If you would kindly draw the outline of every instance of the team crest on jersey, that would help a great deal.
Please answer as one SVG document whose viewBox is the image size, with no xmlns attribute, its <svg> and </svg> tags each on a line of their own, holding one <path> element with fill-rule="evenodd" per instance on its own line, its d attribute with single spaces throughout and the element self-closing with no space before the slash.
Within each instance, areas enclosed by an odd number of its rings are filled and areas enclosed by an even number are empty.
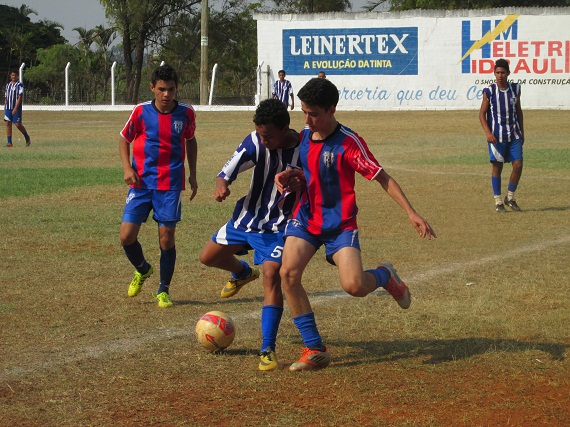
<svg viewBox="0 0 570 427">
<path fill-rule="evenodd" d="M 181 134 L 183 129 L 183 122 L 181 121 L 174 121 L 173 125 L 175 130 L 177 134 Z"/>
<path fill-rule="evenodd" d="M 334 162 L 334 153 L 329 151 L 325 151 L 322 155 L 323 162 L 326 167 L 330 167 Z"/>
</svg>

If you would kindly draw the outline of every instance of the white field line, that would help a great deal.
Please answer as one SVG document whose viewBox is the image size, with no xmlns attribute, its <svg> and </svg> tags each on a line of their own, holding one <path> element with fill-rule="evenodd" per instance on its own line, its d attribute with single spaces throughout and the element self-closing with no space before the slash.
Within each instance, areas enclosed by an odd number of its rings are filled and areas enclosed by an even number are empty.
<svg viewBox="0 0 570 427">
<path fill-rule="evenodd" d="M 173 338 L 191 336 L 194 332 L 192 328 L 172 328 L 148 333 L 144 335 L 130 338 L 125 336 L 118 341 L 111 341 L 77 349 L 69 349 L 63 350 L 57 354 L 50 354 L 44 361 L 36 358 L 35 362 L 22 366 L 5 369 L 0 375 L 0 381 L 18 380 L 22 376 L 44 371 L 90 359 L 97 359 L 112 353 L 127 353 L 135 351 L 148 343 Z M 556 238 L 517 248 L 495 255 L 490 255 L 469 261 L 454 262 L 434 269 L 420 272 L 406 276 L 406 282 L 419 282 L 442 275 L 450 274 L 470 268 L 477 267 L 488 264 L 495 263 L 527 253 L 539 252 L 551 247 L 570 243 L 570 234 Z M 343 290 L 328 292 L 324 295 L 311 298 L 311 305 L 326 304 L 337 298 L 349 296 Z M 235 320 L 248 319 L 258 319 L 260 315 L 260 310 L 231 315 Z"/>
<path fill-rule="evenodd" d="M 463 172 L 443 170 L 437 170 L 417 169 L 395 165 L 385 165 L 386 171 L 395 170 L 413 173 L 439 175 L 451 175 L 455 176 L 460 175 L 470 176 L 491 177 L 490 167 L 488 172 Z M 523 171 L 522 179 L 528 178 L 531 179 L 564 180 L 570 180 L 570 176 L 552 175 L 536 175 Z M 502 174 L 508 178 L 510 172 L 506 166 Z"/>
</svg>

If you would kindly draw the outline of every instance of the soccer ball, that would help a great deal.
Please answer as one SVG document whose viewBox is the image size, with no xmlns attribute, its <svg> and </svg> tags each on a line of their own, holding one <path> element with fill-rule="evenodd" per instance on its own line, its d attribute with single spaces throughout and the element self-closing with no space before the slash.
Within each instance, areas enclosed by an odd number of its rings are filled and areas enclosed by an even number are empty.
<svg viewBox="0 0 570 427">
<path fill-rule="evenodd" d="M 222 351 L 226 348 L 233 342 L 235 335 L 235 328 L 233 320 L 229 316 L 222 312 L 218 311 L 211 311 L 202 316 L 197 323 L 196 328 L 196 336 L 201 345 L 208 350 L 216 352 Z"/>
</svg>

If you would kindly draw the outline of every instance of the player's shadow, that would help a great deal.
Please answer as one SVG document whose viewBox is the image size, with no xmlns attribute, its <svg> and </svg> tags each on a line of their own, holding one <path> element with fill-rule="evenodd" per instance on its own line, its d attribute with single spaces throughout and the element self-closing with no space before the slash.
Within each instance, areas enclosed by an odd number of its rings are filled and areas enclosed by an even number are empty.
<svg viewBox="0 0 570 427">
<path fill-rule="evenodd" d="M 335 365 L 347 366 L 371 363 L 391 362 L 403 359 L 427 358 L 422 363 L 427 364 L 438 364 L 465 359 L 490 352 L 522 352 L 531 350 L 540 351 L 547 354 L 554 360 L 565 360 L 565 353 L 570 346 L 566 344 L 527 342 L 506 339 L 468 338 L 460 339 L 438 340 L 413 340 L 405 341 L 373 342 L 367 341 L 343 342 L 326 341 L 331 347 L 338 346 L 348 347 L 352 349 L 344 356 L 335 359 Z"/>
<path fill-rule="evenodd" d="M 547 207 L 532 209 L 525 209 L 521 211 L 523 212 L 537 212 L 556 211 L 565 211 L 570 210 L 570 206 L 549 206 L 551 207 Z"/>
</svg>

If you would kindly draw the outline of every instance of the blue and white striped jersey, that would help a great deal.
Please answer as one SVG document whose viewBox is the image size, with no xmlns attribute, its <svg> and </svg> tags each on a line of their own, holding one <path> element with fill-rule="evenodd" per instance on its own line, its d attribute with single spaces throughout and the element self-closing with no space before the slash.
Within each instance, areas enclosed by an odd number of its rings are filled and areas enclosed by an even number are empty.
<svg viewBox="0 0 570 427">
<path fill-rule="evenodd" d="M 19 80 L 14 83 L 10 82 L 6 85 L 5 92 L 5 110 L 13 110 L 16 104 L 18 97 L 23 94 L 24 90 L 23 84 Z"/>
<path fill-rule="evenodd" d="M 224 166 L 218 176 L 231 183 L 237 178 L 238 174 L 254 167 L 248 194 L 237 202 L 233 213 L 232 220 L 236 229 L 248 232 L 283 232 L 288 217 L 295 205 L 296 197 L 286 197 L 284 203 L 279 203 L 281 194 L 273 181 L 276 174 L 290 167 L 300 167 L 299 158 L 299 144 L 293 148 L 285 149 L 268 150 L 262 143 L 258 134 L 254 131 L 243 140 L 234 153 Z"/>
<path fill-rule="evenodd" d="M 521 84 L 509 82 L 507 90 L 500 90 L 496 82 L 483 90 L 486 95 L 490 105 L 487 115 L 487 121 L 490 129 L 499 143 L 510 142 L 522 138 L 522 134 L 520 125 L 516 110 L 516 105 L 521 93 Z"/>
<path fill-rule="evenodd" d="M 273 86 L 272 94 L 278 99 L 286 105 L 288 105 L 290 96 L 293 92 L 291 82 L 287 80 L 281 81 L 277 80 Z"/>
</svg>

